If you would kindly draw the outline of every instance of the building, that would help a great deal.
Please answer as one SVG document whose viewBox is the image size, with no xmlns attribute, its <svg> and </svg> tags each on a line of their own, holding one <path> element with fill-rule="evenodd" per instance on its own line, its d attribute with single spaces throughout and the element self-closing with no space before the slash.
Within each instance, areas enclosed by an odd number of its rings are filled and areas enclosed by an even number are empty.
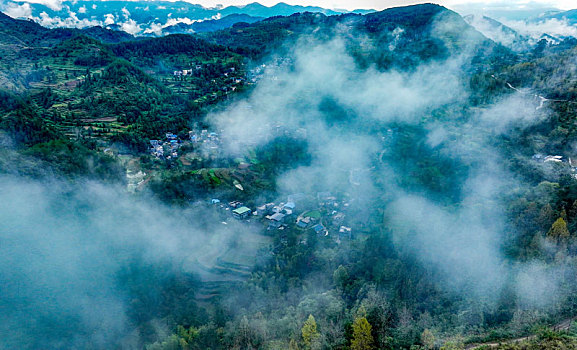
<svg viewBox="0 0 577 350">
<path fill-rule="evenodd" d="M 314 226 L 313 225 L 312 230 L 318 235 L 328 236 L 328 232 L 326 228 L 321 224 L 318 224 Z"/>
<path fill-rule="evenodd" d="M 346 238 L 350 239 L 352 235 L 352 230 L 350 227 L 342 226 L 341 226 L 339 230 L 339 239 L 343 239 Z"/>
<path fill-rule="evenodd" d="M 243 203 L 239 201 L 232 201 L 228 203 L 229 207 L 236 209 L 242 207 L 243 205 Z"/>
<path fill-rule="evenodd" d="M 287 203 L 283 205 L 283 209 L 286 210 L 287 210 L 287 209 L 291 211 L 291 213 L 295 210 L 296 206 L 294 202 L 287 202 Z"/>
<path fill-rule="evenodd" d="M 296 223 L 297 227 L 304 229 L 308 228 L 315 220 L 313 218 L 309 217 L 305 217 L 303 218 L 299 218 Z"/>
<path fill-rule="evenodd" d="M 283 225 L 285 217 L 285 215 L 281 213 L 276 213 L 270 216 L 267 216 L 267 219 L 269 219 L 269 228 L 279 228 Z"/>
<path fill-rule="evenodd" d="M 272 210 L 274 206 L 274 203 L 268 203 L 261 206 L 257 207 L 257 212 L 259 216 L 265 216 L 271 214 Z"/>
<path fill-rule="evenodd" d="M 559 162 L 557 163 L 563 162 L 563 157 L 558 155 L 554 156 L 547 156 L 544 158 L 544 162 Z"/>
<path fill-rule="evenodd" d="M 304 193 L 298 193 L 294 194 L 288 195 L 287 202 L 295 204 L 298 203 L 302 203 L 300 202 L 306 201 L 307 197 Z"/>
<path fill-rule="evenodd" d="M 242 220 L 248 218 L 249 214 L 250 216 L 251 211 L 248 207 L 242 206 L 232 211 L 233 215 L 233 217 L 239 220 Z"/>
</svg>

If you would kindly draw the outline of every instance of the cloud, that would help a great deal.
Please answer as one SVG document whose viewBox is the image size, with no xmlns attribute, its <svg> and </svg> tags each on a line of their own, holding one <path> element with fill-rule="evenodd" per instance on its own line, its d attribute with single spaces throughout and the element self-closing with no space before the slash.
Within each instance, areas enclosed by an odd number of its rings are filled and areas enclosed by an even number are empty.
<svg viewBox="0 0 577 350">
<path fill-rule="evenodd" d="M 14 18 L 31 18 L 32 16 L 32 9 L 29 3 L 23 3 L 22 5 L 18 5 L 14 3 L 9 3 L 2 7 L 2 11 L 9 16 L 13 17 Z"/>
<path fill-rule="evenodd" d="M 33 17 L 40 25 L 51 28 L 59 27 L 76 28 L 83 28 L 102 25 L 102 22 L 97 20 L 84 18 L 85 19 L 79 19 L 76 14 L 68 9 L 68 17 L 63 19 L 58 16 L 52 17 L 46 12 L 42 12 L 39 17 Z"/>
<path fill-rule="evenodd" d="M 44 5 L 51 9 L 55 11 L 60 11 L 63 7 L 63 1 L 61 0 L 14 0 L 17 2 L 21 2 L 33 4 L 39 4 Z"/>
<path fill-rule="evenodd" d="M 520 51 L 525 50 L 529 47 L 529 41 L 524 39 L 514 31 L 484 16 L 478 15 L 472 15 L 465 17 L 465 18 L 468 23 L 488 38 L 509 48 Z"/>
<path fill-rule="evenodd" d="M 139 285 L 127 273 L 134 271 L 161 269 L 160 275 L 203 273 L 198 261 L 210 255 L 215 261 L 233 245 L 241 245 L 251 227 L 233 220 L 226 226 L 214 211 L 200 207 L 188 210 L 166 207 L 150 198 L 135 198 L 120 188 L 89 182 L 77 186 L 47 179 L 31 181 L 4 175 L 0 179 L 0 219 L 3 223 L 0 229 L 0 287 L 2 291 L 0 329 L 4 335 L 0 341 L 0 348 L 55 348 L 60 347 L 81 348 L 88 344 L 95 348 L 110 348 L 128 340 L 124 338 L 132 332 L 130 319 L 134 313 L 131 292 Z M 132 343 L 137 343 L 137 336 L 126 337 Z M 124 344 L 130 349 L 137 344 Z"/>
<path fill-rule="evenodd" d="M 380 71 L 373 67 L 360 70 L 347 49 L 351 43 L 340 37 L 327 42 L 304 37 L 282 57 L 273 56 L 266 64 L 265 72 L 249 96 L 237 102 L 225 110 L 210 116 L 211 123 L 222 132 L 231 156 L 242 156 L 245 149 L 266 144 L 277 134 L 286 133 L 305 140 L 311 163 L 286 172 L 277 179 L 277 189 L 280 194 L 303 192 L 329 191 L 342 194 L 351 200 L 349 209 L 358 223 L 365 224 L 381 213 L 370 206 L 374 203 L 385 212 L 384 226 L 393 230 L 395 246 L 402 256 L 410 255 L 441 275 L 448 290 L 495 301 L 510 278 L 519 272 L 507 267 L 506 259 L 501 253 L 501 245 L 506 236 L 504 208 L 500 195 L 508 189 L 524 185 L 515 181 L 498 151 L 491 146 L 494 135 L 511 135 L 548 117 L 545 111 L 536 109 L 539 104 L 530 94 L 514 93 L 479 111 L 454 112 L 468 103 L 468 90 L 462 76 L 468 71 L 471 57 L 465 52 L 448 60 L 423 63 L 408 71 L 395 70 Z M 437 155 L 442 164 L 454 164 L 456 175 L 449 171 L 441 176 L 446 184 L 442 192 L 457 202 L 452 205 L 444 203 L 449 197 L 440 198 L 428 189 L 405 185 L 425 170 L 416 166 L 427 151 Z M 396 148 L 395 139 L 406 137 L 404 130 L 422 130 L 422 139 L 404 141 L 419 154 Z M 518 296 L 530 303 L 531 297 L 523 286 L 528 276 L 519 278 Z M 400 34 L 390 35 L 391 47 L 395 51 L 395 42 Z M 524 274 L 530 274 L 533 269 L 524 269 Z"/>
<path fill-rule="evenodd" d="M 564 37 L 571 36 L 577 38 L 577 26 L 571 25 L 567 19 L 549 19 L 542 21 L 535 22 L 525 21 L 518 21 L 504 20 L 503 23 L 519 32 L 520 34 L 528 36 L 536 40 L 540 39 L 543 34 L 548 34 L 555 37 Z"/>
<path fill-rule="evenodd" d="M 104 24 L 106 25 L 110 25 L 115 23 L 115 16 L 113 14 L 109 13 L 104 16 L 105 17 Z"/>
<path fill-rule="evenodd" d="M 142 31 L 141 25 L 136 22 L 136 21 L 132 19 L 129 19 L 124 22 L 120 23 L 117 23 L 120 25 L 121 29 L 122 30 L 130 34 L 135 35 Z"/>
<path fill-rule="evenodd" d="M 123 7 L 122 10 L 123 16 L 124 14 L 125 19 L 129 19 L 130 17 L 130 13 L 126 7 Z"/>
<path fill-rule="evenodd" d="M 163 34 L 163 30 L 164 26 L 160 24 L 156 23 L 151 23 L 149 27 L 146 29 L 144 31 L 145 34 L 149 34 L 149 33 L 153 34 L 157 36 L 162 36 Z"/>
<path fill-rule="evenodd" d="M 155 22 L 151 23 L 144 31 L 145 34 L 153 34 L 157 36 L 161 36 L 164 34 L 163 31 L 165 28 L 177 25 L 181 23 L 187 25 L 191 25 L 198 22 L 202 22 L 208 20 L 216 20 L 221 18 L 220 14 L 215 15 L 209 18 L 195 20 L 185 17 L 171 18 L 171 14 L 169 14 L 167 21 L 163 24 Z"/>
</svg>

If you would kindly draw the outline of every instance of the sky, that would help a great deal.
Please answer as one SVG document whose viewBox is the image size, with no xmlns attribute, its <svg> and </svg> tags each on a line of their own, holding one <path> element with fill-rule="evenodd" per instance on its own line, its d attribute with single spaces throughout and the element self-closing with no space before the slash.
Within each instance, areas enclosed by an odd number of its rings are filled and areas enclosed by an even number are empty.
<svg viewBox="0 0 577 350">
<path fill-rule="evenodd" d="M 566 10 L 574 8 L 577 8 L 577 5 L 574 0 L 549 0 L 537 1 L 515 0 L 508 1 L 496 0 L 475 0 L 471 1 L 459 0 L 439 0 L 435 1 L 404 0 L 357 0 L 353 1 L 349 0 L 284 0 L 283 2 L 295 5 L 310 5 L 333 9 L 346 9 L 351 10 L 361 8 L 367 8 L 379 10 L 392 7 L 422 3 L 433 2 L 449 7 L 456 6 L 472 6 L 481 5 L 484 7 L 497 7 L 505 9 L 522 9 L 534 7 L 553 7 Z M 278 0 L 231 0 L 227 1 L 221 0 L 197 0 L 195 1 L 189 1 L 212 7 L 220 4 L 224 6 L 237 5 L 242 5 L 256 1 L 264 5 L 271 6 L 279 2 Z"/>
</svg>

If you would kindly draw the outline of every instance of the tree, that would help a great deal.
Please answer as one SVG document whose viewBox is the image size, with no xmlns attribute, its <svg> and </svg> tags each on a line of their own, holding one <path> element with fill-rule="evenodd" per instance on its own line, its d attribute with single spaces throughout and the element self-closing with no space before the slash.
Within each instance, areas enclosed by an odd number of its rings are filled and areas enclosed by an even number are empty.
<svg viewBox="0 0 577 350">
<path fill-rule="evenodd" d="M 435 338 L 433 334 L 429 329 L 426 329 L 422 332 L 421 337 L 421 341 L 423 345 L 423 347 L 427 350 L 434 349 L 435 343 Z"/>
<path fill-rule="evenodd" d="M 242 349 L 252 348 L 252 332 L 250 328 L 249 322 L 246 316 L 243 316 L 240 322 L 237 335 L 235 339 L 235 348 Z"/>
<path fill-rule="evenodd" d="M 305 322 L 301 330 L 304 343 L 306 349 L 311 349 L 315 343 L 317 343 L 320 335 L 317 330 L 317 325 L 315 319 L 311 313 Z"/>
<path fill-rule="evenodd" d="M 569 233 L 566 222 L 562 217 L 560 217 L 554 222 L 549 231 L 547 235 L 552 238 L 556 240 L 559 240 L 564 239 L 569 237 Z"/>
<path fill-rule="evenodd" d="M 366 350 L 373 349 L 374 340 L 371 333 L 372 329 L 370 324 L 365 317 L 358 317 L 354 319 L 353 328 L 353 338 L 351 342 L 351 350 Z"/>
<path fill-rule="evenodd" d="M 554 217 L 554 213 L 552 208 L 550 204 L 546 204 L 541 210 L 540 212 L 538 221 L 541 226 L 541 227 L 545 228 L 552 222 Z"/>
<path fill-rule="evenodd" d="M 345 292 L 347 284 L 348 284 L 349 280 L 349 275 L 346 267 L 345 267 L 341 265 L 334 271 L 333 276 L 333 280 L 336 286 L 341 289 L 341 291 Z"/>
<path fill-rule="evenodd" d="M 296 340 L 295 339 L 291 339 L 289 343 L 289 350 L 299 350 L 299 348 Z"/>
</svg>

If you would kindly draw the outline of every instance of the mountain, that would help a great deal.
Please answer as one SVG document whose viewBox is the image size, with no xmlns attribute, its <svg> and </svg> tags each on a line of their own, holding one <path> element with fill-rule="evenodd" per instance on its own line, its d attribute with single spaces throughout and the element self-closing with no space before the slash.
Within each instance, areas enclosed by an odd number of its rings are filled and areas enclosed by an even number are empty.
<svg viewBox="0 0 577 350">
<path fill-rule="evenodd" d="M 460 349 L 498 346 L 506 349 L 576 348 L 573 320 L 577 314 L 577 179 L 574 161 L 577 135 L 577 46 L 561 46 L 553 55 L 543 40 L 533 49 L 519 54 L 485 36 L 471 25 L 480 21 L 485 31 L 517 39 L 517 33 L 489 18 L 464 18 L 440 5 L 424 4 L 365 14 L 298 13 L 259 20 L 239 13 L 202 22 L 176 21 L 156 25 L 158 32 L 196 28 L 198 33 L 142 38 L 98 26 L 81 29 L 45 28 L 34 22 L 0 15 L 0 279 L 2 283 L 0 348 L 13 349 Z M 127 16 L 106 26 L 122 29 L 141 25 Z M 250 5 L 251 12 L 264 11 L 261 5 Z"/>
<path fill-rule="evenodd" d="M 546 3 L 532 2 L 526 5 L 517 5 L 503 6 L 497 2 L 493 4 L 485 2 L 463 2 L 460 4 L 455 4 L 450 7 L 461 15 L 466 16 L 473 14 L 479 16 L 487 16 L 491 18 L 504 19 L 514 21 L 524 21 L 532 18 L 536 18 L 548 14 L 562 12 L 557 8 L 552 7 Z"/>
<path fill-rule="evenodd" d="M 230 28 L 215 32 L 201 34 L 204 38 L 215 43 L 243 50 L 245 52 L 258 56 L 279 48 L 282 44 L 293 43 L 304 35 L 327 39 L 335 36 L 334 29 L 338 26 L 346 28 L 353 33 L 352 38 L 364 37 L 368 42 L 353 42 L 352 46 L 358 46 L 357 53 L 359 59 L 366 62 L 377 62 L 384 67 L 392 65 L 408 67 L 424 60 L 437 59 L 469 46 L 478 46 L 493 47 L 493 43 L 464 21 L 458 14 L 439 5 L 423 4 L 411 6 L 394 8 L 365 15 L 353 14 L 344 14 L 333 16 L 327 16 L 316 13 L 300 13 L 285 17 L 274 17 L 252 24 L 234 25 Z M 451 23 L 451 26 L 435 26 L 440 22 Z M 376 48 L 372 51 L 361 48 L 366 45 Z"/>
<path fill-rule="evenodd" d="M 224 98 L 232 91 L 242 91 L 245 85 L 244 59 L 259 57 L 284 45 L 290 45 L 301 37 L 313 37 L 317 40 L 326 40 L 334 36 L 336 28 L 347 28 L 354 34 L 346 39 L 353 55 L 362 68 L 375 64 L 380 69 L 411 69 L 424 62 L 446 58 L 453 53 L 473 47 L 480 52 L 495 50 L 495 45 L 463 20 L 458 14 L 438 5 L 426 4 L 392 9 L 363 15 L 350 13 L 330 16 L 319 13 L 307 12 L 269 18 L 262 20 L 244 15 L 232 15 L 216 20 L 171 26 L 168 31 L 198 31 L 198 35 L 173 35 L 157 38 L 135 40 L 132 36 L 123 32 L 97 27 L 83 29 L 45 28 L 34 22 L 26 20 L 16 20 L 4 15 L 0 16 L 0 32 L 3 40 L 0 77 L 4 87 L 14 91 L 33 91 L 51 96 L 48 101 L 66 101 L 67 111 L 58 103 L 48 109 L 58 114 L 70 113 L 88 125 L 104 121 L 108 126 L 97 136 L 106 138 L 133 132 L 141 136 L 122 141 L 135 146 L 142 137 L 153 137 L 168 122 L 181 127 L 185 124 L 185 110 L 199 110 Z M 264 10 L 260 4 L 250 4 L 244 11 L 256 13 Z M 61 125 L 64 133 L 69 133 L 74 123 L 68 121 Z M 280 3 L 275 10 L 282 11 L 294 8 Z M 227 26 L 232 23 L 232 28 L 210 31 L 220 26 Z M 177 76 L 175 72 L 187 71 L 186 77 Z M 451 24 L 447 27 L 435 25 L 440 21 Z M 115 6 L 114 2 L 108 3 L 102 6 Z"/>
<path fill-rule="evenodd" d="M 100 1 L 89 0 L 85 1 L 63 2 L 61 6 L 49 6 L 32 2 L 14 2 L 8 1 L 0 5 L 0 9 L 12 16 L 30 18 L 47 27 L 77 27 L 100 26 L 123 30 L 131 34 L 161 34 L 161 29 L 174 26 L 180 23 L 191 25 L 198 22 L 223 19 L 231 15 L 241 15 L 264 18 L 278 15 L 286 16 L 301 12 L 311 12 L 332 15 L 347 12 L 330 10 L 319 7 L 290 5 L 282 3 L 269 7 L 256 3 L 252 3 L 245 6 L 234 6 L 209 8 L 183 1 L 170 2 L 166 1 Z M 224 28 L 225 24 L 234 24 L 233 17 L 218 23 L 212 22 L 206 26 L 202 26 L 200 31 L 206 31 Z M 371 10 L 360 10 L 356 12 L 367 13 Z"/>
<path fill-rule="evenodd" d="M 167 34 L 186 33 L 196 33 L 211 32 L 228 28 L 238 23 L 247 23 L 252 24 L 261 21 L 264 17 L 256 17 L 244 14 L 231 14 L 219 19 L 195 22 L 191 24 L 181 23 L 164 28 L 163 32 Z"/>
<path fill-rule="evenodd" d="M 251 3 L 244 6 L 230 6 L 225 8 L 220 11 L 221 15 L 238 14 L 246 14 L 251 16 L 262 17 L 285 16 L 289 16 L 295 13 L 305 12 L 320 13 L 327 15 L 335 15 L 341 13 L 335 11 L 313 6 L 290 5 L 282 2 L 270 7 L 265 6 L 255 2 L 256 3 Z"/>
<path fill-rule="evenodd" d="M 547 14 L 540 16 L 533 17 L 530 22 L 543 22 L 551 19 L 562 20 L 566 20 L 568 24 L 573 25 L 577 25 L 577 9 L 565 11 L 559 11 Z"/>
<path fill-rule="evenodd" d="M 134 40 L 134 36 L 122 31 L 117 30 L 113 30 L 109 28 L 104 28 L 100 26 L 95 26 L 93 27 L 89 27 L 79 30 L 81 34 L 92 38 L 105 43 L 117 43 Z"/>
<path fill-rule="evenodd" d="M 4 87 L 13 90 L 24 90 L 28 84 L 44 76 L 46 72 L 42 73 L 33 67 L 51 51 L 66 40 L 81 36 L 85 36 L 106 43 L 115 43 L 135 39 L 127 33 L 97 27 L 82 29 L 69 29 L 63 28 L 49 29 L 29 20 L 20 20 L 14 19 L 0 12 L 0 81 Z"/>
<path fill-rule="evenodd" d="M 486 16 L 478 15 L 470 15 L 463 17 L 465 21 L 488 38 L 505 46 L 515 51 L 519 52 L 528 51 L 531 47 L 531 38 L 521 35 L 516 31 L 498 21 Z"/>
</svg>

